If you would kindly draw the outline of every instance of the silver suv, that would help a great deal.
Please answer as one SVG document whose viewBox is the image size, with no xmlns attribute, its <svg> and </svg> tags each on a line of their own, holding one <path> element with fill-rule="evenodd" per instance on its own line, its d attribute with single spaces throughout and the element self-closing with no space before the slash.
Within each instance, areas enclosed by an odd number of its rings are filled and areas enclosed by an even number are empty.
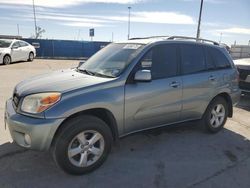
<svg viewBox="0 0 250 188">
<path fill-rule="evenodd" d="M 215 133 L 222 129 L 228 117 L 233 117 L 233 105 L 238 101 L 240 94 L 238 83 L 239 76 L 231 58 L 226 50 L 215 42 L 202 39 L 198 41 L 190 41 L 194 38 L 181 37 L 153 38 L 133 39 L 125 42 L 113 43 L 102 49 L 78 68 L 53 72 L 48 74 L 37 76 L 21 82 L 15 87 L 13 95 L 6 103 L 5 119 L 13 139 L 18 145 L 27 148 L 39 150 L 51 150 L 56 163 L 65 171 L 72 174 L 82 174 L 92 171 L 100 166 L 108 156 L 113 142 L 126 135 L 140 131 L 191 120 L 200 120 L 207 131 Z"/>
</svg>

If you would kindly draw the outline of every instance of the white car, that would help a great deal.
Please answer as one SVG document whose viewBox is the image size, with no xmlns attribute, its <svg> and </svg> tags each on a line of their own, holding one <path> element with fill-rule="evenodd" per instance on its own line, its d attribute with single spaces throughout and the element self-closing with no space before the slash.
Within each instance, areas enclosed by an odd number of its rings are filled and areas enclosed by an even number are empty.
<svg viewBox="0 0 250 188">
<path fill-rule="evenodd" d="M 21 40 L 9 39 L 0 39 L 0 64 L 4 64 L 7 65 L 13 62 L 22 61 L 33 61 L 33 60 L 36 55 L 36 52 L 35 47 L 26 42 Z"/>
</svg>

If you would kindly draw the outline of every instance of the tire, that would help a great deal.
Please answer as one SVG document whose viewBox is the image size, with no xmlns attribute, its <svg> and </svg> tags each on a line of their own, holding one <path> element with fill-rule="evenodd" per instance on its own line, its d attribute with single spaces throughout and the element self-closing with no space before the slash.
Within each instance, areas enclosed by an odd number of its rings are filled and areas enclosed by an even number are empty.
<svg viewBox="0 0 250 188">
<path fill-rule="evenodd" d="M 35 53 L 31 52 L 30 51 L 28 61 L 32 62 L 34 59 L 34 54 Z"/>
<path fill-rule="evenodd" d="M 4 65 L 8 65 L 11 64 L 11 57 L 9 55 L 5 55 L 3 59 L 3 63 Z"/>
<path fill-rule="evenodd" d="M 206 131 L 212 133 L 216 133 L 220 131 L 224 126 L 226 122 L 228 115 L 228 106 L 226 100 L 222 97 L 216 97 L 216 98 L 212 100 L 206 110 L 205 114 L 204 114 L 202 119 L 204 127 Z"/>
<path fill-rule="evenodd" d="M 64 127 L 60 130 L 52 147 L 52 151 L 53 157 L 57 165 L 67 173 L 75 175 L 80 175 L 85 174 L 91 172 L 101 166 L 106 159 L 111 149 L 112 143 L 113 138 L 110 129 L 106 123 L 100 119 L 93 116 L 86 116 L 77 117 L 65 122 Z M 100 138 L 99 140 L 94 138 Z M 97 140 L 96 142 L 93 141 Z"/>
</svg>

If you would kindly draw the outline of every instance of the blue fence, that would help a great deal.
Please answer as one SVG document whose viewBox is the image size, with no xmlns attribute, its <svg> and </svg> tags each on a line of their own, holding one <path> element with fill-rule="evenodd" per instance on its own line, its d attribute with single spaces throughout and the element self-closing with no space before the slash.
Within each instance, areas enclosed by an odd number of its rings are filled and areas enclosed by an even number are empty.
<svg viewBox="0 0 250 188">
<path fill-rule="evenodd" d="M 26 39 L 21 39 L 37 47 L 36 49 L 37 57 L 44 58 L 56 58 L 77 59 L 84 59 L 89 57 L 108 44 L 110 43 L 108 42 L 97 42 L 93 41 L 93 42 L 84 41 L 80 41 L 60 40 L 54 40 L 36 39 L 32 39 L 24 38 Z"/>
</svg>

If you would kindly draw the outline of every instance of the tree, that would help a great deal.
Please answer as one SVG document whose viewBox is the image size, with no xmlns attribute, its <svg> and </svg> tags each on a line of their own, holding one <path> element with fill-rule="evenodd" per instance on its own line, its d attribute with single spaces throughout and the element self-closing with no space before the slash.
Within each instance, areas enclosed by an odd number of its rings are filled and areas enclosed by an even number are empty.
<svg viewBox="0 0 250 188">
<path fill-rule="evenodd" d="M 40 28 L 42 27 L 37 26 L 36 30 L 36 34 L 35 38 L 37 39 L 42 38 L 42 34 L 46 32 L 45 29 Z"/>
</svg>

